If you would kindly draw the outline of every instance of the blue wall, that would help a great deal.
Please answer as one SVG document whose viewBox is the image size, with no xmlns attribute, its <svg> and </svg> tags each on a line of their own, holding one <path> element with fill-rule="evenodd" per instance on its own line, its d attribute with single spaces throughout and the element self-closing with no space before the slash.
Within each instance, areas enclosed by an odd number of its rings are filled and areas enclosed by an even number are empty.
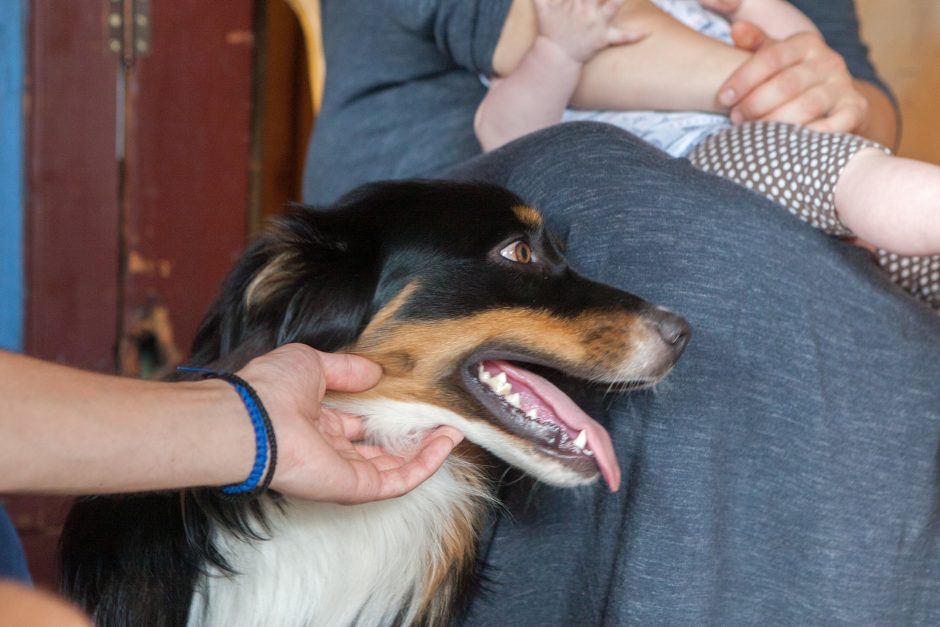
<svg viewBox="0 0 940 627">
<path fill-rule="evenodd" d="M 23 213 L 24 191 L 23 148 L 23 112 L 22 107 L 25 40 L 25 0 L 0 0 L 0 348 L 22 350 L 24 300 L 23 263 Z"/>
</svg>

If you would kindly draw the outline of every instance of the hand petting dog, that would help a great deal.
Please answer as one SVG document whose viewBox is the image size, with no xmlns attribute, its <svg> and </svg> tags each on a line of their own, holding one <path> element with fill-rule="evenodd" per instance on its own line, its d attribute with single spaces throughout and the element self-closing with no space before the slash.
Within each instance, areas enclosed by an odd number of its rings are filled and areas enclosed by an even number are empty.
<svg viewBox="0 0 940 627">
<path fill-rule="evenodd" d="M 271 486 L 274 490 L 301 499 L 353 504 L 396 497 L 408 492 L 430 477 L 441 465 L 456 445 L 463 441 L 463 434 L 451 427 L 440 427 L 428 434 L 419 448 L 408 457 L 393 455 L 381 447 L 357 442 L 365 436 L 362 418 L 320 405 L 326 391 L 361 392 L 373 387 L 381 378 L 382 370 L 377 364 L 355 355 L 320 352 L 302 344 L 288 344 L 251 361 L 238 373 L 256 388 L 270 414 L 279 443 L 278 464 Z M 295 376 L 299 372 L 309 373 L 307 377 Z"/>
</svg>

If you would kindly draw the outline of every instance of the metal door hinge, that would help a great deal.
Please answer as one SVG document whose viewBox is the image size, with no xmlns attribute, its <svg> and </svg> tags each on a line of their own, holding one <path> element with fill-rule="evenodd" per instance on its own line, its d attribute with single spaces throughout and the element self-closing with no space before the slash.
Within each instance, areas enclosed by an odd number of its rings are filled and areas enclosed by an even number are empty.
<svg viewBox="0 0 940 627">
<path fill-rule="evenodd" d="M 151 49 L 151 0 L 104 0 L 106 7 L 107 43 L 108 47 L 111 52 L 120 56 L 125 65 L 132 65 L 136 59 L 149 53 Z"/>
</svg>

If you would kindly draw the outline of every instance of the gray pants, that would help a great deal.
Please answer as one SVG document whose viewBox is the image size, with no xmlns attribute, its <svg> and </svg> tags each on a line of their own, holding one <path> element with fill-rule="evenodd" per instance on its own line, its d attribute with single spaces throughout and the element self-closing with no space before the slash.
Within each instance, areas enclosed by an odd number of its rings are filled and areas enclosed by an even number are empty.
<svg viewBox="0 0 940 627">
<path fill-rule="evenodd" d="M 938 456 L 940 431 L 940 324 L 931 310 L 910 300 L 870 262 L 865 251 L 824 235 L 735 184 L 701 173 L 684 160 L 671 159 L 615 127 L 573 122 L 548 129 L 465 164 L 450 175 L 502 183 L 545 211 L 551 226 L 566 239 L 572 265 L 589 276 L 626 289 L 683 314 L 694 328 L 691 344 L 674 372 L 655 390 L 625 395 L 586 394 L 579 402 L 609 427 L 624 471 L 624 486 L 614 495 L 599 486 L 575 491 L 508 481 L 503 489 L 508 510 L 496 515 L 482 548 L 489 583 L 472 604 L 466 625 L 555 625 L 940 624 L 940 493 Z"/>
</svg>

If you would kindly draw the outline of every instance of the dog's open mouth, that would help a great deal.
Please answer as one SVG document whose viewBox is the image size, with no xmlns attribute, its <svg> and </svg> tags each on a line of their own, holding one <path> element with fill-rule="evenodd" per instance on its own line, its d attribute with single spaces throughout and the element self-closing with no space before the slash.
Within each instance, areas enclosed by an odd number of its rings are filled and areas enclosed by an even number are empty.
<svg viewBox="0 0 940 627">
<path fill-rule="evenodd" d="M 535 444 L 542 453 L 560 461 L 573 470 L 587 476 L 596 476 L 598 469 L 612 491 L 619 487 L 620 471 L 609 435 L 605 429 L 582 410 L 561 390 L 544 378 L 514 362 L 497 359 L 488 359 L 481 361 L 472 361 L 468 367 L 469 388 L 494 416 L 502 428 Z"/>
</svg>

